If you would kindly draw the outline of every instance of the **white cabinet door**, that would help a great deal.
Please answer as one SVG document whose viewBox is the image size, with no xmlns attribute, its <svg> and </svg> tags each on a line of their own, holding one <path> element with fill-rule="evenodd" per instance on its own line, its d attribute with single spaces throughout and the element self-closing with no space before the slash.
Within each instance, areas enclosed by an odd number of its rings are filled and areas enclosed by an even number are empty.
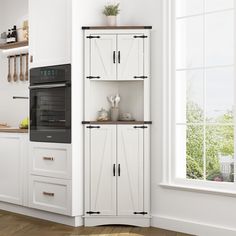
<svg viewBox="0 0 236 236">
<path fill-rule="evenodd" d="M 138 80 L 143 79 L 144 73 L 144 38 L 141 37 L 144 35 L 131 34 L 129 35 L 118 35 L 118 80 Z"/>
<path fill-rule="evenodd" d="M 94 128 L 90 129 L 86 126 L 86 132 L 90 132 L 90 141 L 89 154 L 88 152 L 85 159 L 89 158 L 89 162 L 86 161 L 89 166 L 89 173 L 87 176 L 87 180 L 90 180 L 85 184 L 90 186 L 90 203 L 86 205 L 86 213 L 89 212 L 95 213 L 95 215 L 116 215 L 116 175 L 115 171 L 116 157 L 116 125 L 104 125 L 99 128 Z"/>
<path fill-rule="evenodd" d="M 118 172 L 117 203 L 117 211 L 119 216 L 126 215 L 135 215 L 135 213 L 140 214 L 138 213 L 143 212 L 144 178 L 143 173 L 144 169 L 144 155 L 143 134 L 144 132 L 142 128 L 135 128 L 135 126 L 129 125 L 121 125 L 117 127 L 118 131 L 118 144 L 117 151 L 118 155 L 117 159 L 118 167 Z"/>
<path fill-rule="evenodd" d="M 90 74 L 86 75 L 87 79 L 111 80 L 116 80 L 116 35 L 89 35 L 90 38 L 86 38 L 86 40 L 90 40 Z"/>
<path fill-rule="evenodd" d="M 29 38 L 30 46 L 30 54 L 33 58 L 33 62 L 30 64 L 30 68 L 35 67 L 62 64 L 71 63 L 71 0 L 49 0 L 29 0 L 29 6 L 30 40 Z"/>
<path fill-rule="evenodd" d="M 24 142 L 20 135 L 16 134 L 1 133 L 0 136 L 0 201 L 2 201 L 16 204 L 21 205 L 23 204 L 23 184 L 24 174 L 26 170 L 22 169 L 24 168 L 23 158 L 27 158 L 27 152 L 24 152 L 24 149 L 27 149 L 28 144 Z"/>
</svg>

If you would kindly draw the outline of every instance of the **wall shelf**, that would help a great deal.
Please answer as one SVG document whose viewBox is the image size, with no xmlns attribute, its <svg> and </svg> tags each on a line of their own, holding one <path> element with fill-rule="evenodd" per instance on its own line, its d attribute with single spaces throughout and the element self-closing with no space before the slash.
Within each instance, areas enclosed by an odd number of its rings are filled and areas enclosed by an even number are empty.
<svg viewBox="0 0 236 236">
<path fill-rule="evenodd" d="M 21 41 L 23 42 L 19 42 L 7 44 L 6 43 L 4 44 L 0 44 L 0 50 L 17 49 L 15 48 L 18 48 L 28 46 L 29 42 L 27 41 Z"/>
</svg>

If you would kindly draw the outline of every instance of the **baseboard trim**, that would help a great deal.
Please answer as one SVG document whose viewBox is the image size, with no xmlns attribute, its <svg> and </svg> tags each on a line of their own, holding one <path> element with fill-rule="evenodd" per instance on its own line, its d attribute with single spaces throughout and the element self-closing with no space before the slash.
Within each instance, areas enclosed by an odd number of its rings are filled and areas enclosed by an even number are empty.
<svg viewBox="0 0 236 236">
<path fill-rule="evenodd" d="M 189 221 L 181 219 L 172 218 L 164 216 L 158 215 L 152 215 L 151 226 L 153 227 L 180 232 L 199 236 L 223 236 L 221 235 L 228 236 L 235 236 L 236 234 L 236 228 L 233 228 L 221 227 L 217 225 L 210 224 L 206 224 L 199 222 Z"/>
<path fill-rule="evenodd" d="M 150 227 L 150 217 L 126 217 L 112 216 L 108 217 L 102 216 L 92 216 L 88 217 L 85 217 L 84 220 L 85 227 L 91 227 L 103 225 L 129 225 L 143 227 Z"/>
<path fill-rule="evenodd" d="M 10 212 L 27 216 L 40 219 L 49 221 L 66 225 L 74 227 L 84 226 L 82 225 L 84 224 L 82 216 L 71 217 L 57 214 L 52 213 L 38 210 L 25 207 L 11 204 L 2 202 L 0 202 L 0 210 L 2 210 Z"/>
</svg>

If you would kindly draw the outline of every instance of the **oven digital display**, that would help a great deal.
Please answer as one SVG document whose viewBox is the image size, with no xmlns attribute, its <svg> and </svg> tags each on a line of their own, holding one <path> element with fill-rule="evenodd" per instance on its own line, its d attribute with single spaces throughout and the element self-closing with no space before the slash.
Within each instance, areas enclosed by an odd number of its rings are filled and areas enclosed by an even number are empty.
<svg viewBox="0 0 236 236">
<path fill-rule="evenodd" d="M 57 70 L 53 69 L 44 69 L 40 71 L 40 75 L 42 79 L 45 78 L 46 79 L 51 78 L 55 78 L 57 76 L 58 72 Z"/>
</svg>

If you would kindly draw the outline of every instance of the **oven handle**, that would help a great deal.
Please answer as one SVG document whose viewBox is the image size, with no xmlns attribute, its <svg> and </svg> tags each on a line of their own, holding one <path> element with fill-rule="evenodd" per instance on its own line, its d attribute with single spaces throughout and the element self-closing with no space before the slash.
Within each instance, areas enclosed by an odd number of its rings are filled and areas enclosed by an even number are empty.
<svg viewBox="0 0 236 236">
<path fill-rule="evenodd" d="M 66 87 L 70 85 L 66 83 L 62 83 L 64 84 L 60 84 L 46 85 L 39 85 L 29 86 L 29 89 L 44 89 L 57 88 Z"/>
</svg>

